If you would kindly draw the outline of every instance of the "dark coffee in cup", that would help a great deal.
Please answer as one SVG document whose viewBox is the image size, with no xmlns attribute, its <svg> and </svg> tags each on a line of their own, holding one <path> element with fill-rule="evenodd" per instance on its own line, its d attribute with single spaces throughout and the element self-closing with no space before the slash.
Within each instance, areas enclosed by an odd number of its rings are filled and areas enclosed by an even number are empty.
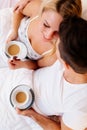
<svg viewBox="0 0 87 130">
<path fill-rule="evenodd" d="M 4 50 L 5 48 L 4 52 L 7 58 L 10 58 L 12 61 L 16 56 L 17 59 L 24 60 L 27 56 L 27 48 L 25 44 L 19 41 L 10 41 L 10 42 L 6 44 Z"/>
<path fill-rule="evenodd" d="M 17 55 L 20 51 L 20 47 L 18 45 L 14 44 L 12 46 L 11 44 L 8 48 L 8 53 L 13 56 Z"/>
<path fill-rule="evenodd" d="M 23 103 L 27 100 L 27 96 L 25 92 L 21 92 L 21 91 L 17 93 L 16 96 L 16 101 L 19 103 Z"/>
<path fill-rule="evenodd" d="M 11 105 L 15 108 L 16 107 L 22 110 L 27 109 L 29 109 L 33 104 L 35 98 L 34 93 L 31 87 L 27 85 L 23 84 L 21 85 L 19 85 L 12 89 L 11 93 L 10 94 L 10 101 Z"/>
</svg>

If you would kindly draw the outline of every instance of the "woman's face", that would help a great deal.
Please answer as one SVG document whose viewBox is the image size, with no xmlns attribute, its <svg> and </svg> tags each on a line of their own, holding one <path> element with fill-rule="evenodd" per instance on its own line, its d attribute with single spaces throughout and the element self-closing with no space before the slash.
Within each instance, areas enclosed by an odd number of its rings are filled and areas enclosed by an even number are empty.
<svg viewBox="0 0 87 130">
<path fill-rule="evenodd" d="M 43 12 L 42 17 L 41 15 L 40 28 L 41 32 L 43 36 L 44 40 L 48 41 L 53 39 L 58 38 L 58 34 L 59 26 L 61 22 L 63 19 L 61 15 L 54 11 L 50 10 L 48 11 Z"/>
</svg>

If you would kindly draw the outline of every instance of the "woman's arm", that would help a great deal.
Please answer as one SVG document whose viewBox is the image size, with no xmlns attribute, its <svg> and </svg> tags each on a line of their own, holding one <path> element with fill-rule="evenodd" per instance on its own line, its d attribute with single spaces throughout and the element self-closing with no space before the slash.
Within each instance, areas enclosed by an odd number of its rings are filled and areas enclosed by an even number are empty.
<svg viewBox="0 0 87 130">
<path fill-rule="evenodd" d="M 19 12 L 19 13 L 14 12 L 13 15 L 12 23 L 12 27 L 11 32 L 7 39 L 7 42 L 9 42 L 13 40 L 17 39 L 18 35 L 18 29 L 21 21 L 24 16 L 23 14 Z"/>
<path fill-rule="evenodd" d="M 9 64 L 9 68 L 14 69 L 24 68 L 31 69 L 35 70 L 39 68 L 49 66 L 53 64 L 53 62 L 54 64 L 57 59 L 57 57 L 55 53 L 54 55 L 50 56 L 52 55 L 42 58 L 44 59 L 42 59 L 38 61 L 26 60 L 28 61 L 22 61 L 18 59 L 14 58 L 13 60 L 9 60 L 8 63 Z"/>
<path fill-rule="evenodd" d="M 10 69 L 17 69 L 22 68 L 33 69 L 34 70 L 38 68 L 37 62 L 30 60 L 26 61 L 22 61 L 18 59 L 13 58 L 15 59 L 11 60 L 9 60 L 8 63 Z"/>
<path fill-rule="evenodd" d="M 42 1 L 43 0 L 20 0 L 15 6 L 13 11 L 17 13 L 22 12 L 24 15 L 29 16 L 30 16 L 29 12 L 35 13 L 35 15 L 38 13 L 40 5 L 41 5 Z M 29 5 L 29 3 L 30 3 L 30 4 Z"/>
<path fill-rule="evenodd" d="M 41 0 L 30 0 L 30 2 L 26 5 L 24 9 L 19 12 L 14 11 L 13 14 L 12 28 L 12 31 L 7 40 L 7 42 L 9 42 L 16 39 L 18 35 L 18 29 L 20 25 L 20 23 L 24 16 L 33 17 L 37 15 L 39 11 L 40 3 L 41 5 Z"/>
<path fill-rule="evenodd" d="M 13 15 L 12 23 L 12 27 L 11 32 L 7 39 L 7 42 L 9 42 L 13 40 L 16 40 L 18 36 L 18 29 L 21 21 L 24 16 L 23 14 L 19 12 L 19 13 L 14 12 Z"/>
<path fill-rule="evenodd" d="M 14 6 L 14 10 L 13 11 L 18 13 L 25 8 L 25 7 L 28 3 L 29 2 L 32 0 L 21 0 Z"/>
<path fill-rule="evenodd" d="M 40 10 L 40 6 L 42 2 L 42 0 L 30 0 L 23 10 L 21 12 L 25 15 L 29 17 L 35 17 L 37 14 L 38 16 L 38 14 Z"/>
</svg>

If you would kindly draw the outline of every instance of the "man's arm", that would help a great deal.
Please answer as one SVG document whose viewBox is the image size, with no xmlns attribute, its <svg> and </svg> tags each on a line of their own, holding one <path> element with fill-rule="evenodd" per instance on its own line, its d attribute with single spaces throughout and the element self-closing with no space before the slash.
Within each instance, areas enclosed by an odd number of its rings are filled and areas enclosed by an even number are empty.
<svg viewBox="0 0 87 130">
<path fill-rule="evenodd" d="M 28 116 L 35 120 L 43 129 L 44 130 L 61 130 L 60 126 L 61 125 L 57 123 L 46 117 L 39 114 L 32 109 L 21 111 L 18 109 L 16 109 L 18 114 L 25 115 L 23 116 Z"/>
<path fill-rule="evenodd" d="M 73 130 L 71 129 L 64 124 L 62 120 L 61 121 L 61 130 Z"/>
</svg>

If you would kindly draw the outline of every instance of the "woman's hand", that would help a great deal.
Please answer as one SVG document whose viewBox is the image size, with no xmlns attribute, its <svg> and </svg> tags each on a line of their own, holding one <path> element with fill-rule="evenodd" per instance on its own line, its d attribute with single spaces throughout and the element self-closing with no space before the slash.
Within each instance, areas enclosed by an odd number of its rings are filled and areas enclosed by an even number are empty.
<svg viewBox="0 0 87 130">
<path fill-rule="evenodd" d="M 16 11 L 17 13 L 24 9 L 24 8 L 27 4 L 29 1 L 32 1 L 30 0 L 20 0 L 15 6 L 13 11 Z"/>
<path fill-rule="evenodd" d="M 21 61 L 21 60 L 16 58 L 15 56 L 12 60 L 8 60 L 8 64 L 10 69 L 17 69 L 22 68 L 33 69 L 34 70 L 38 68 L 37 63 L 31 60 Z"/>
<path fill-rule="evenodd" d="M 42 115 L 41 115 L 33 110 L 33 109 L 26 110 L 22 111 L 18 109 L 16 109 L 17 113 L 25 116 L 28 116 L 35 120 L 43 129 L 44 130 L 61 130 L 60 127 L 60 125 L 46 117 Z"/>
<path fill-rule="evenodd" d="M 24 62 L 19 59 L 15 58 L 11 59 L 13 60 L 8 60 L 8 64 L 10 69 L 14 69 L 25 68 L 23 63 Z"/>
</svg>

